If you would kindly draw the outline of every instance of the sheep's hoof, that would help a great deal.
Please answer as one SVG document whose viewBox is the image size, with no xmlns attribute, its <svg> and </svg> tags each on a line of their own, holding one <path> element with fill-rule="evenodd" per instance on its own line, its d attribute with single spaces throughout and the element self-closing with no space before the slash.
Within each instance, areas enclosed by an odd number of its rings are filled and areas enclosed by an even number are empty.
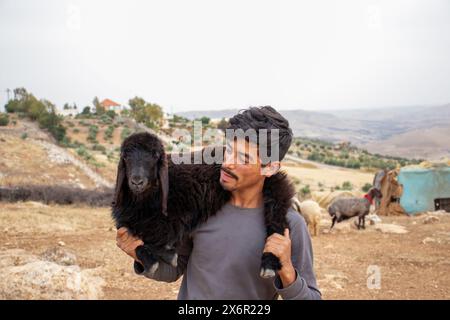
<svg viewBox="0 0 450 320">
<path fill-rule="evenodd" d="M 261 267 L 260 276 L 263 278 L 267 279 L 275 277 L 276 274 L 274 270 L 272 269 L 266 268 L 268 269 L 262 268 Z"/>
<path fill-rule="evenodd" d="M 177 267 L 177 263 L 178 257 L 177 253 L 175 253 L 170 263 L 173 267 Z"/>
</svg>

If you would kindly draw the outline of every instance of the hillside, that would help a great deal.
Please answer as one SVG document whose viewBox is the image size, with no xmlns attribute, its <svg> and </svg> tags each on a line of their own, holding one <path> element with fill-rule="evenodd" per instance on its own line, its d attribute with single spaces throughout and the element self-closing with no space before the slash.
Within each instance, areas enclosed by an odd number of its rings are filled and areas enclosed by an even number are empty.
<svg viewBox="0 0 450 320">
<path fill-rule="evenodd" d="M 66 147 L 56 145 L 53 137 L 38 127 L 35 123 L 25 119 L 19 119 L 16 115 L 12 115 L 11 122 L 7 127 L 0 127 L 0 141 L 3 153 L 0 159 L 0 186 L 55 185 L 92 189 L 100 187 L 113 187 L 115 180 L 120 146 L 122 139 L 133 132 L 145 130 L 142 125 L 137 124 L 131 119 L 118 117 L 110 122 L 95 117 L 84 119 L 64 118 L 63 123 L 70 142 Z M 344 182 L 350 183 L 351 189 L 360 190 L 367 183 L 371 183 L 372 173 L 359 170 L 347 169 L 331 166 L 325 167 L 317 162 L 299 159 L 294 152 L 298 146 L 293 144 L 292 157 L 295 161 L 288 160 L 284 162 L 285 168 L 295 181 L 298 191 L 306 188 L 310 191 L 334 190 L 341 187 Z M 165 142 L 170 140 L 169 136 L 160 135 Z M 308 146 L 315 150 L 320 148 L 313 143 Z"/>
<path fill-rule="evenodd" d="M 331 142 L 348 141 L 362 148 L 377 150 L 384 155 L 406 157 L 414 156 L 420 158 L 426 158 L 437 159 L 443 155 L 450 156 L 450 139 L 442 139 L 439 133 L 429 136 L 429 141 L 432 145 L 436 138 L 441 149 L 436 152 L 425 143 L 416 140 L 414 134 L 420 130 L 434 130 L 435 127 L 438 132 L 450 128 L 450 104 L 437 106 L 414 106 L 390 108 L 380 108 L 345 110 L 329 110 L 318 112 L 299 109 L 291 110 L 280 110 L 280 113 L 288 119 L 296 137 L 314 138 Z M 212 118 L 229 117 L 237 113 L 239 109 L 228 109 L 224 110 L 194 111 L 176 113 L 182 116 L 193 119 L 203 115 Z M 398 141 L 405 140 L 406 144 L 400 148 L 396 148 L 394 153 L 390 147 L 382 148 L 384 144 L 389 145 L 396 136 L 405 134 L 411 131 L 410 140 L 408 135 Z"/>
<path fill-rule="evenodd" d="M 108 175 L 104 175 L 98 168 L 86 162 L 84 158 L 79 156 L 74 149 L 64 148 L 56 145 L 53 138 L 34 123 L 28 120 L 12 117 L 12 123 L 5 127 L 0 127 L 0 148 L 2 151 L 0 159 L 0 186 L 54 185 L 59 185 L 87 189 L 91 189 L 105 187 L 111 187 L 114 180 L 115 172 L 115 164 L 111 166 L 112 173 Z"/>
<path fill-rule="evenodd" d="M 436 127 L 413 130 L 393 136 L 383 141 L 377 142 L 372 142 L 365 145 L 365 148 L 369 151 L 373 153 L 388 154 L 394 156 L 401 156 L 411 158 L 416 158 L 420 157 L 428 159 L 438 159 L 442 157 L 450 157 L 450 151 L 449 139 L 450 135 L 450 126 L 445 127 Z"/>
</svg>

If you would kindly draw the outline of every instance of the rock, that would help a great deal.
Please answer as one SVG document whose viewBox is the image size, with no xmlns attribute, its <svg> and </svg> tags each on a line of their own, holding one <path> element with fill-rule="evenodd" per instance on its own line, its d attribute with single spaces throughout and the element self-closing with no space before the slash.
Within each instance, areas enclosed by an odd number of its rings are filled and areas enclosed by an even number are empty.
<svg viewBox="0 0 450 320">
<path fill-rule="evenodd" d="M 103 295 L 102 288 L 104 281 L 101 277 L 97 276 L 95 269 L 89 269 L 81 270 L 78 265 L 64 266 L 60 265 L 54 262 L 47 261 L 43 261 L 36 256 L 28 253 L 22 250 L 8 250 L 0 252 L 0 299 L 100 299 Z"/>
<path fill-rule="evenodd" d="M 436 239 L 430 237 L 426 237 L 426 238 L 422 240 L 422 242 L 423 244 L 434 243 L 436 242 Z"/>
<path fill-rule="evenodd" d="M 343 290 L 346 285 L 349 281 L 348 277 L 342 274 L 338 273 L 336 274 L 325 274 L 323 279 L 318 280 L 320 287 L 331 287 L 335 289 L 342 290 Z"/>
<path fill-rule="evenodd" d="M 379 218 L 379 216 L 375 214 L 370 214 L 372 215 L 367 215 L 366 219 L 368 220 L 370 225 L 374 225 L 382 222 L 381 218 Z"/>
<path fill-rule="evenodd" d="M 423 218 L 423 223 L 425 224 L 429 224 L 437 222 L 441 221 L 440 220 L 438 217 L 431 215 L 429 216 L 427 216 L 424 220 Z"/>
<path fill-rule="evenodd" d="M 445 211 L 446 210 L 440 210 L 436 211 L 429 211 L 425 213 L 428 215 L 445 215 L 449 216 L 450 214 L 450 213 Z"/>
<path fill-rule="evenodd" d="M 61 246 L 65 246 L 65 242 L 62 241 L 58 241 L 58 245 Z"/>
<path fill-rule="evenodd" d="M 384 224 L 382 223 L 375 226 L 375 229 L 383 233 L 402 234 L 404 234 L 408 232 L 405 227 L 399 225 L 391 224 Z"/>
<path fill-rule="evenodd" d="M 76 255 L 68 250 L 64 248 L 60 247 L 53 247 L 48 249 L 41 255 L 41 259 L 49 261 L 54 262 L 61 265 L 76 265 L 77 261 Z"/>
</svg>

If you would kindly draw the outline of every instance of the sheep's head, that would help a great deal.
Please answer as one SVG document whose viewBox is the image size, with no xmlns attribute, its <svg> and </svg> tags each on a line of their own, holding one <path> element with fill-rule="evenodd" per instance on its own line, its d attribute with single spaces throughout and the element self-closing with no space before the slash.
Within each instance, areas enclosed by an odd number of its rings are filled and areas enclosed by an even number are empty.
<svg viewBox="0 0 450 320">
<path fill-rule="evenodd" d="M 115 201 L 116 205 L 120 205 L 123 199 L 125 191 L 129 190 L 134 196 L 138 197 L 158 188 L 161 192 L 161 198 L 163 213 L 166 213 L 166 208 L 168 188 L 168 170 L 166 157 L 162 143 L 157 136 L 149 133 L 137 133 L 126 138 L 122 144 L 116 184 L 116 194 Z"/>
<path fill-rule="evenodd" d="M 380 190 L 374 187 L 370 189 L 368 193 L 371 197 L 373 199 L 377 198 L 380 199 L 382 198 L 382 194 Z"/>
</svg>

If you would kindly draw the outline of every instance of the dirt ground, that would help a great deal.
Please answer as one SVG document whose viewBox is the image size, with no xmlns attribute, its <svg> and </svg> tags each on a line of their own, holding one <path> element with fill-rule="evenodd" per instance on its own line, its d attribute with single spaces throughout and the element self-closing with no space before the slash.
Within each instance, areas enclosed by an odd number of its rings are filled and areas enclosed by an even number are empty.
<svg viewBox="0 0 450 320">
<path fill-rule="evenodd" d="M 430 223 L 424 224 L 427 214 L 414 217 L 381 217 L 384 223 L 405 227 L 408 232 L 403 234 L 382 233 L 373 226 L 368 226 L 366 230 L 358 231 L 353 226 L 353 221 L 341 223 L 337 229 L 330 233 L 326 233 L 329 221 L 324 220 L 321 234 L 313 239 L 315 271 L 324 299 L 450 299 L 450 215 L 439 215 Z M 78 263 L 81 268 L 95 269 L 104 280 L 103 299 L 176 299 L 181 279 L 174 283 L 163 283 L 136 276 L 132 269 L 131 259 L 124 255 L 115 245 L 115 231 L 112 225 L 108 208 L 93 209 L 88 207 L 66 206 L 48 206 L 38 203 L 30 202 L 13 204 L 0 202 L 0 251 L 19 248 L 36 255 L 40 254 L 51 246 L 60 245 L 76 254 Z M 377 266 L 380 271 L 380 289 L 367 289 L 368 266 Z"/>
</svg>

